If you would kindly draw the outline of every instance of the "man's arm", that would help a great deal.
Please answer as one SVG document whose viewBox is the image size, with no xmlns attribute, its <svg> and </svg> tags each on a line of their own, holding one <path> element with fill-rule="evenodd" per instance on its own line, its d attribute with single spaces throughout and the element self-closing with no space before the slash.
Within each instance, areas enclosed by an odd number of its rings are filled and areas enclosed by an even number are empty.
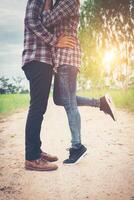
<svg viewBox="0 0 134 200">
<path fill-rule="evenodd" d="M 70 16 L 75 16 L 76 12 L 77 12 L 78 4 L 77 0 L 63 0 L 59 1 L 58 5 L 51 10 L 51 11 L 47 9 L 45 8 L 47 7 L 44 7 L 44 11 L 42 15 L 42 21 L 45 27 L 49 27 L 55 25 L 59 23 L 64 19 L 66 19 Z M 48 3 L 52 0 L 46 0 L 46 3 L 50 4 Z"/>
<path fill-rule="evenodd" d="M 38 37 L 46 43 L 50 45 L 55 46 L 55 45 L 57 41 L 57 39 L 54 35 L 47 31 L 47 30 L 43 25 L 41 21 L 41 17 L 40 16 L 42 5 L 41 5 L 42 3 L 41 2 L 36 0 L 31 0 L 33 1 L 29 1 L 27 7 L 25 21 L 26 28 L 27 27 Z"/>
</svg>

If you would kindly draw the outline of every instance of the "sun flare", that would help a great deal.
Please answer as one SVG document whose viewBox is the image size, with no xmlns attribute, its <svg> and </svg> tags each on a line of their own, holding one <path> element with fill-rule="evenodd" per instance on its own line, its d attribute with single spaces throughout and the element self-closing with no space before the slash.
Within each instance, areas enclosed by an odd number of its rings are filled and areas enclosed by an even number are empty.
<svg viewBox="0 0 134 200">
<path fill-rule="evenodd" d="M 109 73 L 110 73 L 112 62 L 114 61 L 115 57 L 115 50 L 113 49 L 105 52 L 103 60 L 106 72 Z"/>
<path fill-rule="evenodd" d="M 106 64 L 110 64 L 113 60 L 115 56 L 115 54 L 114 50 L 110 50 L 112 51 L 107 51 L 104 56 L 104 63 Z"/>
</svg>

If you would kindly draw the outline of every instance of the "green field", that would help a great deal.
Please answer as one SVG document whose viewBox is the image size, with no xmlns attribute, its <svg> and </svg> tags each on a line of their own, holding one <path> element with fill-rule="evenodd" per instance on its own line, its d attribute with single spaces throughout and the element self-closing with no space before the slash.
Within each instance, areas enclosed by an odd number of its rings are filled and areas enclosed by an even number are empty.
<svg viewBox="0 0 134 200">
<path fill-rule="evenodd" d="M 9 115 L 18 110 L 27 108 L 29 101 L 29 95 L 27 94 L 6 94 L 4 95 L 0 95 L 0 117 L 6 116 Z"/>
<path fill-rule="evenodd" d="M 126 109 L 127 111 L 134 112 L 134 89 L 128 89 L 127 91 L 123 90 L 114 90 L 105 89 L 101 90 L 91 90 L 87 92 L 88 91 L 80 92 L 77 94 L 83 95 L 87 97 L 89 96 L 91 97 L 98 98 L 102 96 L 106 93 L 110 94 L 111 98 L 112 97 L 115 104 L 117 108 Z"/>
<path fill-rule="evenodd" d="M 78 94 L 83 96 L 90 97 L 98 98 L 108 92 L 113 98 L 114 101 L 117 108 L 126 109 L 127 111 L 134 112 L 134 89 L 129 89 L 128 91 L 118 90 L 109 90 L 105 89 L 103 90 L 99 90 L 93 89 L 95 90 L 85 91 L 79 91 Z M 0 117 L 6 116 L 15 112 L 18 110 L 27 108 L 29 103 L 29 94 L 8 94 L 6 95 L 0 95 Z"/>
</svg>

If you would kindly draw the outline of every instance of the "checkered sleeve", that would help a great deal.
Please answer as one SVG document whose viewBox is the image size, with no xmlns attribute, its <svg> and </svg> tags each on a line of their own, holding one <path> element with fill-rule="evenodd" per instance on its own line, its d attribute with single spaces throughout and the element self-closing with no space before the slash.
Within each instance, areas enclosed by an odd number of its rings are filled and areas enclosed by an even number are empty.
<svg viewBox="0 0 134 200">
<path fill-rule="evenodd" d="M 34 34 L 42 40 L 45 42 L 43 43 L 51 44 L 49 45 L 55 46 L 55 45 L 57 41 L 57 40 L 56 36 L 55 36 L 49 32 L 47 30 L 43 25 L 41 21 L 41 10 L 42 6 L 40 1 L 34 0 L 31 1 L 29 0 L 27 6 L 25 20 L 25 26 L 31 30 Z"/>
<path fill-rule="evenodd" d="M 61 20 L 68 18 L 70 16 L 75 16 L 78 5 L 77 1 L 75 0 L 65 0 L 63 1 L 59 1 L 59 4 L 50 11 L 51 10 L 45 11 L 42 13 L 42 21 L 45 27 L 49 27 L 57 24 L 61 22 L 63 21 Z"/>
</svg>

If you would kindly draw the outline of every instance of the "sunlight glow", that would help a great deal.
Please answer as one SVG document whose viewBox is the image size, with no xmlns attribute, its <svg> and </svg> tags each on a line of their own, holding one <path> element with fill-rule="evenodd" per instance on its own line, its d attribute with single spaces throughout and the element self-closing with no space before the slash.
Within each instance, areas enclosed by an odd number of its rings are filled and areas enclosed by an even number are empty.
<svg viewBox="0 0 134 200">
<path fill-rule="evenodd" d="M 107 51 L 104 56 L 104 63 L 106 64 L 110 64 L 113 60 L 115 56 L 115 54 L 114 50 L 110 50 L 112 51 Z"/>
<path fill-rule="evenodd" d="M 106 72 L 109 74 L 111 69 L 112 62 L 114 61 L 115 57 L 115 51 L 113 48 L 112 50 L 106 51 L 106 54 L 105 52 L 103 60 Z"/>
<path fill-rule="evenodd" d="M 110 73 L 111 67 L 111 66 L 107 64 L 106 66 L 105 64 L 105 69 L 108 74 Z"/>
</svg>

